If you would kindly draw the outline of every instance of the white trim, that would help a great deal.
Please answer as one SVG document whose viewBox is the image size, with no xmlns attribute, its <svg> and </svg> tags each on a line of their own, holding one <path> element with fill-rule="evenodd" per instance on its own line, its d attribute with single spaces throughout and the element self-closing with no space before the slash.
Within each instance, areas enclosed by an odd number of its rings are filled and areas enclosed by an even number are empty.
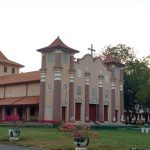
<svg viewBox="0 0 150 150">
<path fill-rule="evenodd" d="M 85 85 L 89 85 L 90 83 L 90 77 L 85 77 Z"/>
<path fill-rule="evenodd" d="M 74 77 L 75 79 L 74 74 L 70 74 L 69 78 L 69 82 L 74 82 Z"/>
<path fill-rule="evenodd" d="M 111 89 L 116 89 L 115 86 L 116 86 L 115 82 L 112 82 L 111 85 Z"/>
<path fill-rule="evenodd" d="M 62 50 L 55 50 L 55 53 L 62 53 Z"/>
<path fill-rule="evenodd" d="M 99 80 L 99 87 L 103 87 L 103 81 L 101 80 Z"/>
<path fill-rule="evenodd" d="M 123 85 L 120 85 L 120 91 L 123 91 Z"/>
<path fill-rule="evenodd" d="M 40 73 L 40 82 L 45 82 L 46 78 L 46 74 L 44 73 Z"/>
<path fill-rule="evenodd" d="M 61 80 L 61 71 L 60 70 L 56 70 L 54 73 L 54 80 Z"/>
</svg>

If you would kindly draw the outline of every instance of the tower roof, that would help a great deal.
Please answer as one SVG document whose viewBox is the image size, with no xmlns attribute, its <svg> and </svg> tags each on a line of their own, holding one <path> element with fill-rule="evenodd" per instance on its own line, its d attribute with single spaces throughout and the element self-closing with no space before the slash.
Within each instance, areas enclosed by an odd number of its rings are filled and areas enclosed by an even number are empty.
<svg viewBox="0 0 150 150">
<path fill-rule="evenodd" d="M 9 65 L 18 66 L 20 69 L 20 67 L 24 67 L 24 66 L 20 64 L 10 60 L 0 51 L 0 63 L 9 64 Z"/>
<path fill-rule="evenodd" d="M 109 54 L 110 55 L 106 55 L 105 59 L 103 60 L 104 64 L 110 65 L 108 64 L 114 64 L 121 67 L 122 67 L 126 66 L 123 64 L 111 55 Z"/>
<path fill-rule="evenodd" d="M 59 49 L 63 49 L 63 50 L 68 52 L 71 53 L 78 53 L 79 51 L 74 49 L 70 47 L 65 44 L 64 43 L 59 37 L 59 35 L 49 46 L 36 50 L 40 52 L 52 51 L 57 48 Z"/>
</svg>

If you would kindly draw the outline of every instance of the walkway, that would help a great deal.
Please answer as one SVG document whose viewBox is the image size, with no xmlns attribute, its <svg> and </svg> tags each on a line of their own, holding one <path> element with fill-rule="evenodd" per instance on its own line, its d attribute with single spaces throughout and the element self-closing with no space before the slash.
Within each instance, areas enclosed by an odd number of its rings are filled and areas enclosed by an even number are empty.
<svg viewBox="0 0 150 150">
<path fill-rule="evenodd" d="M 19 146 L 11 145 L 0 144 L 0 150 L 37 150 L 39 149 L 31 148 L 27 148 Z"/>
</svg>

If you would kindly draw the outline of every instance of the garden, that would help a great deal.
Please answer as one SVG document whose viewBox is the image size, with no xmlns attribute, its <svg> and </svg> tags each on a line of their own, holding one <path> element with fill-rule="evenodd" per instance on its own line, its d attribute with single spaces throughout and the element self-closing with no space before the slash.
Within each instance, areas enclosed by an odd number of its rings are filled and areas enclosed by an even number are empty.
<svg viewBox="0 0 150 150">
<path fill-rule="evenodd" d="M 89 137 L 89 141 L 88 150 L 128 150 L 133 147 L 135 147 L 139 149 L 148 150 L 150 149 L 150 143 L 149 141 L 150 137 L 150 133 L 146 134 L 141 133 L 141 130 L 137 128 L 138 129 L 117 128 L 112 129 L 114 128 L 107 129 L 107 128 L 103 129 L 99 129 L 93 128 L 92 129 L 88 128 L 86 133 L 79 133 L 84 134 Z M 13 144 L 29 147 L 39 148 L 43 150 L 74 150 L 75 148 L 74 141 L 73 143 L 74 136 L 82 136 L 77 133 L 72 132 L 72 130 L 68 131 L 63 131 L 59 128 L 49 127 L 43 127 L 36 126 L 32 127 L 20 127 L 20 129 L 21 133 L 19 139 L 21 140 L 13 142 Z M 9 144 L 10 142 L 8 139 L 8 133 L 9 127 L 2 127 L 1 125 L 0 130 L 0 143 L 2 143 Z"/>
</svg>

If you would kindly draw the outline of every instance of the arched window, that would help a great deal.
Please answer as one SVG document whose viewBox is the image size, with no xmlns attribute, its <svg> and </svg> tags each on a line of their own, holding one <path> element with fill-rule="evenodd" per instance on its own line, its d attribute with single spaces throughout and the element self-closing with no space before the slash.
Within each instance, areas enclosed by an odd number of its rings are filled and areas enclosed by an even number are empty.
<svg viewBox="0 0 150 150">
<path fill-rule="evenodd" d="M 81 95 L 81 86 L 77 86 L 77 95 Z"/>
</svg>

